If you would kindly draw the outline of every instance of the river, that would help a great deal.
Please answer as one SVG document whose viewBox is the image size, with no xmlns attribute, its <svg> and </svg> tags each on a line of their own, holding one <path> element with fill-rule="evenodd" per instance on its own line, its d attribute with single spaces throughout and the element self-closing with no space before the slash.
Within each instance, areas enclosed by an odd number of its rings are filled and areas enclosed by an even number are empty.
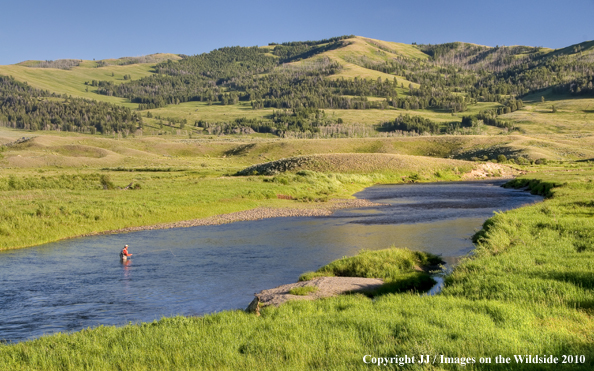
<svg viewBox="0 0 594 371">
<path fill-rule="evenodd" d="M 100 325 L 121 325 L 131 322 L 144 322 L 174 315 L 200 315 L 223 310 L 245 308 L 256 292 L 296 281 L 302 272 L 314 270 L 340 257 L 354 255 L 362 248 L 374 250 L 394 246 L 440 254 L 450 266 L 473 249 L 470 237 L 494 211 L 503 211 L 542 199 L 527 192 L 499 187 L 504 182 L 492 180 L 477 182 L 436 183 L 373 186 L 355 195 L 379 203 L 383 206 L 341 210 L 328 217 L 293 217 L 231 223 L 223 225 L 148 231 L 72 239 L 19 250 L 0 252 L 0 340 L 15 342 L 57 332 L 67 332 Z M 129 251 L 135 255 L 129 262 L 121 263 L 117 256 L 124 244 L 130 245 Z"/>
</svg>

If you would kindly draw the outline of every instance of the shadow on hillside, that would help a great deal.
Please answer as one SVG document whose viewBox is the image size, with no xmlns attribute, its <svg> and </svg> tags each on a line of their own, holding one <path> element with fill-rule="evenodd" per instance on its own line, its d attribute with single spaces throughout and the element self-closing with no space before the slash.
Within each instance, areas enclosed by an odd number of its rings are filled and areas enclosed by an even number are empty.
<svg viewBox="0 0 594 371">
<path fill-rule="evenodd" d="M 528 104 L 541 103 L 541 97 L 545 96 L 545 104 L 551 102 L 559 101 L 564 100 L 571 100 L 590 99 L 594 98 L 593 96 L 583 95 L 561 94 L 556 94 L 552 92 L 551 88 L 541 92 L 532 93 L 520 98 L 523 101 L 524 105 Z"/>
</svg>

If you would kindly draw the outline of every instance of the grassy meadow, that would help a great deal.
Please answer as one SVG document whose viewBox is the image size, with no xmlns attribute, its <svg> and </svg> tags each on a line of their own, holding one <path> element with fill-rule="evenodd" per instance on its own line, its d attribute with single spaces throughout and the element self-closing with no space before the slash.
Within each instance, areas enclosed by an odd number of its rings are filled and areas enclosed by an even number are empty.
<svg viewBox="0 0 594 371">
<path fill-rule="evenodd" d="M 477 252 L 460 263 L 449 277 L 441 295 L 425 296 L 413 293 L 383 293 L 371 298 L 361 295 L 349 295 L 315 301 L 298 301 L 263 309 L 259 317 L 239 311 L 229 311 L 201 317 L 175 317 L 153 322 L 119 327 L 103 326 L 70 334 L 58 334 L 16 344 L 0 346 L 0 362 L 9 369 L 28 370 L 108 369 L 131 370 L 166 369 L 333 369 L 368 369 L 377 365 L 364 363 L 364 356 L 380 357 L 415 356 L 417 363 L 408 365 L 408 369 L 429 370 L 503 370 L 590 370 L 594 365 L 593 336 L 594 332 L 592 278 L 594 251 L 592 247 L 594 229 L 592 208 L 594 169 L 590 163 L 552 165 L 511 182 L 514 187 L 528 187 L 549 197 L 544 202 L 497 214 L 486 222 L 482 231 L 477 233 Z M 514 355 L 552 355 L 563 361 L 563 356 L 573 355 L 571 363 L 552 365 L 515 363 Z M 418 364 L 419 355 L 438 356 L 435 364 Z M 494 359 L 499 355 L 513 359 L 509 365 L 496 364 Z M 336 269 L 349 266 L 349 261 L 334 263 Z M 442 363 L 441 355 L 451 358 L 453 363 Z M 395 266 L 409 259 L 395 260 Z"/>
<path fill-rule="evenodd" d="M 590 98 L 578 98 L 560 95 L 555 95 L 549 92 L 545 92 L 542 94 L 534 94 L 524 98 L 525 106 L 520 110 L 500 116 L 503 119 L 511 121 L 524 133 L 531 134 L 591 134 L 594 130 L 594 122 L 593 118 L 594 108 L 594 99 Z M 545 101 L 541 102 L 541 97 L 545 97 Z M 553 112 L 554 105 L 556 112 Z"/>
<path fill-rule="evenodd" d="M 160 116 L 164 118 L 187 119 L 191 127 L 197 119 L 209 122 L 229 122 L 239 118 L 267 119 L 277 109 L 267 108 L 254 110 L 249 102 L 240 102 L 235 105 L 224 105 L 217 103 L 210 105 L 206 102 L 187 102 L 176 105 L 171 105 L 166 107 L 149 110 L 153 116 Z M 393 120 L 400 115 L 411 115 L 422 116 L 437 122 L 443 123 L 455 121 L 461 121 L 462 116 L 476 114 L 480 111 L 496 108 L 500 104 L 491 102 L 481 103 L 469 106 L 468 111 L 462 113 L 452 114 L 443 110 L 414 110 L 396 109 L 392 107 L 383 110 L 377 109 L 356 110 L 336 109 L 323 109 L 328 118 L 336 120 L 340 118 L 347 124 L 355 124 L 375 125 L 387 121 Z M 143 120 L 154 125 L 159 119 L 146 119 L 143 111 Z M 494 129 L 494 133 L 501 131 Z"/>
<path fill-rule="evenodd" d="M 137 108 L 137 104 L 130 103 L 127 99 L 113 96 L 102 95 L 97 93 L 97 88 L 89 85 L 85 85 L 85 82 L 91 82 L 92 80 L 103 81 L 111 81 L 115 83 L 124 83 L 124 75 L 130 75 L 133 80 L 153 74 L 152 69 L 154 64 L 111 65 L 103 67 L 97 67 L 88 65 L 93 61 L 87 61 L 80 66 L 67 70 L 52 68 L 34 68 L 21 65 L 6 65 L 0 66 L 0 75 L 11 76 L 20 81 L 26 82 L 32 87 L 45 90 L 52 92 L 101 101 L 120 105 L 132 108 Z"/>
<path fill-rule="evenodd" d="M 29 246 L 95 232 L 206 217 L 218 214 L 245 210 L 261 206 L 288 207 L 315 207 L 305 202 L 276 199 L 277 194 L 287 195 L 302 201 L 326 200 L 349 197 L 353 193 L 374 183 L 460 180 L 480 163 L 446 159 L 451 158 L 466 160 L 480 158 L 496 159 L 501 153 L 510 158 L 520 155 L 533 160 L 544 158 L 556 160 L 585 160 L 594 158 L 594 136 L 455 136 L 301 140 L 274 139 L 234 136 L 192 139 L 182 136 L 141 136 L 124 138 L 63 132 L 57 133 L 27 133 L 33 138 L 18 145 L 0 147 L 0 204 L 2 208 L 0 220 L 0 249 Z M 237 177 L 232 175 L 251 165 L 310 155 L 311 161 L 290 173 L 264 177 L 259 176 Z M 0 144 L 10 143 L 21 137 L 23 131 L 0 129 Z M 300 170 L 314 171 L 303 176 L 293 173 Z M 114 186 L 104 190 L 107 181 Z M 130 183 L 136 188 L 124 190 Z"/>
</svg>

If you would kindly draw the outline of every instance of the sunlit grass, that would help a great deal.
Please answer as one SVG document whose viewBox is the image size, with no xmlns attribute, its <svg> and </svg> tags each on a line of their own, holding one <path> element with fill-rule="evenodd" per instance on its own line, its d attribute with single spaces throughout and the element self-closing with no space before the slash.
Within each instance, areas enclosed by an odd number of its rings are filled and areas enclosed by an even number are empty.
<svg viewBox="0 0 594 371">
<path fill-rule="evenodd" d="M 311 293 L 314 293 L 320 290 L 317 286 L 302 286 L 300 287 L 295 287 L 290 289 L 289 292 L 292 296 L 293 295 L 305 296 Z"/>
<path fill-rule="evenodd" d="M 202 317 L 173 317 L 150 323 L 128 325 L 123 327 L 103 326 L 70 334 L 58 334 L 12 345 L 0 345 L 0 363 L 8 369 L 34 370 L 97 369 L 141 370 L 148 369 L 176 370 L 181 369 L 300 369 L 361 369 L 370 367 L 363 363 L 363 356 L 390 357 L 397 355 L 430 355 L 474 358 L 475 362 L 462 366 L 455 364 L 435 364 L 424 369 L 460 369 L 501 370 L 503 365 L 494 363 L 494 358 L 499 355 L 512 358 L 516 355 L 584 355 L 585 363 L 555 366 L 511 363 L 508 368 L 515 370 L 552 369 L 589 370 L 594 366 L 593 342 L 594 322 L 592 310 L 594 301 L 592 274 L 594 261 L 593 238 L 594 169 L 588 164 L 568 164 L 549 167 L 516 181 L 515 186 L 528 186 L 549 196 L 545 202 L 495 215 L 486 223 L 476 253 L 457 267 L 449 278 L 441 296 L 424 296 L 413 294 L 380 294 L 371 299 L 362 295 L 350 295 L 314 301 L 289 302 L 279 307 L 263 308 L 259 317 L 239 311 L 229 311 Z M 347 267 L 355 260 L 348 258 L 331 264 Z M 480 357 L 491 359 L 491 363 L 478 363 Z M 373 271 L 377 265 L 360 262 Z M 361 268 L 356 264 L 349 271 Z"/>
</svg>

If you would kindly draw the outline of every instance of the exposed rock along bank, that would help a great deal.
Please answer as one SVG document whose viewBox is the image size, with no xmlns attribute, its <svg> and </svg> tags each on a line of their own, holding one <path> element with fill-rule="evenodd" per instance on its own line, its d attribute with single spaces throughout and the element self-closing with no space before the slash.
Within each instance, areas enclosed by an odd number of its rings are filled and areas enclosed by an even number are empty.
<svg viewBox="0 0 594 371">
<path fill-rule="evenodd" d="M 375 278 L 347 277 L 319 277 L 312 280 L 283 285 L 272 289 L 264 290 L 256 294 L 254 299 L 245 311 L 259 313 L 259 309 L 264 306 L 274 305 L 278 306 L 287 301 L 292 300 L 313 300 L 353 292 L 359 292 L 370 291 L 378 288 L 384 284 L 383 280 Z M 306 295 L 294 295 L 290 294 L 290 289 L 306 286 L 317 287 L 317 291 L 309 293 Z"/>
</svg>

